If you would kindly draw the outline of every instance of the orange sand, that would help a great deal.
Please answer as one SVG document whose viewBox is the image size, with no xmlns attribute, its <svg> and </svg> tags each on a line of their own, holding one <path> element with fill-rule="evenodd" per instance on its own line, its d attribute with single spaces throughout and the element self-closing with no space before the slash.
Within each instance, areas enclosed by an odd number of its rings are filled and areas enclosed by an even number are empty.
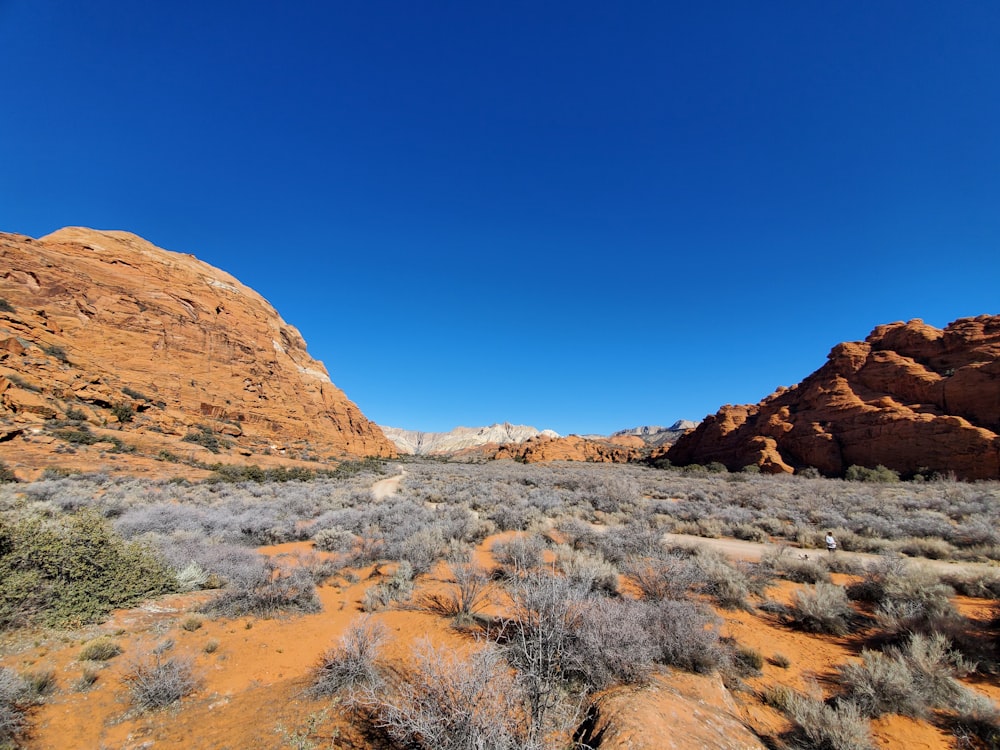
<svg viewBox="0 0 1000 750">
<path fill-rule="evenodd" d="M 56 673 L 57 691 L 29 713 L 30 732 L 24 745 L 31 750 L 175 748 L 270 750 L 290 747 L 288 733 L 301 730 L 324 709 L 328 711 L 312 738 L 329 746 L 335 735 L 337 748 L 370 748 L 334 701 L 307 698 L 310 670 L 326 650 L 335 644 L 353 619 L 362 616 L 360 604 L 368 587 L 395 568 L 387 565 L 373 578 L 371 568 L 359 570 L 356 584 L 340 578 L 317 589 L 323 606 L 321 613 L 270 619 L 205 619 L 201 628 L 189 632 L 180 626 L 211 594 L 204 592 L 164 597 L 137 609 L 117 612 L 103 625 L 72 633 L 15 632 L 0 642 L 0 663 L 22 672 L 50 667 Z M 783 715 L 761 703 L 760 695 L 769 687 L 783 685 L 802 690 L 814 683 L 829 695 L 836 665 L 858 658 L 862 640 L 851 636 L 839 638 L 801 633 L 782 625 L 775 616 L 762 612 L 720 611 L 725 635 L 771 659 L 780 655 L 791 661 L 787 670 L 765 662 L 762 676 L 745 679 L 748 689 L 734 693 L 742 720 L 758 734 L 775 736 L 788 727 Z M 121 677 L 130 662 L 169 638 L 176 643 L 168 653 L 193 656 L 201 681 L 199 689 L 170 708 L 138 715 L 131 707 Z M 420 637 L 456 648 L 469 647 L 469 640 L 443 617 L 414 609 L 393 609 L 371 615 L 385 625 L 392 639 L 385 655 L 403 660 Z M 873 723 L 873 735 L 879 748 L 949 748 L 954 739 L 928 723 L 889 716 Z M 81 644 L 102 633 L 111 635 L 124 646 L 124 653 L 99 667 L 97 683 L 85 691 L 74 687 L 85 667 L 78 660 Z M 960 597 L 960 610 L 985 622 L 992 615 L 993 603 Z M 444 587 L 448 570 L 440 565 L 431 575 L 420 580 L 417 595 Z M 261 548 L 267 554 L 292 556 L 312 551 L 308 542 Z M 969 685 L 1000 701 L 1000 689 L 995 678 L 979 679 Z M 780 581 L 769 592 L 770 598 L 787 602 L 799 585 Z M 489 539 L 478 548 L 477 562 L 490 565 L 489 545 L 502 536 Z M 211 640 L 219 644 L 213 653 L 204 650 Z"/>
</svg>

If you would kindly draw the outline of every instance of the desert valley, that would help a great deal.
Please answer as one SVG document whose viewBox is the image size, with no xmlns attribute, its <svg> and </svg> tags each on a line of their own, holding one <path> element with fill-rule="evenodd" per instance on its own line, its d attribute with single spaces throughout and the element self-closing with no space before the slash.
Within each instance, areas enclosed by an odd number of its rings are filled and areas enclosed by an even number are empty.
<svg viewBox="0 0 1000 750">
<path fill-rule="evenodd" d="M 507 423 L 426 433 L 376 425 L 333 382 L 299 335 L 259 293 L 191 255 L 163 250 L 133 234 L 73 227 L 39 238 L 0 233 L 0 748 L 299 748 L 471 749 L 812 748 L 1000 748 L 1000 314 L 963 318 L 939 329 L 921 322 L 875 322 L 866 340 L 838 344 L 810 376 L 753 404 L 726 405 L 697 423 L 651 414 L 669 427 L 636 427 L 605 435 L 569 435 Z"/>
</svg>

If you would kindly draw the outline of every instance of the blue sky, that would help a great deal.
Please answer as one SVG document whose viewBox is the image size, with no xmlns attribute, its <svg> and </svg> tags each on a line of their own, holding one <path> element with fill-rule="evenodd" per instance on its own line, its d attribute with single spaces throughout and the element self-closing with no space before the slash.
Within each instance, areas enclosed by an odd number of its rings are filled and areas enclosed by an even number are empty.
<svg viewBox="0 0 1000 750">
<path fill-rule="evenodd" d="M 192 253 L 260 291 L 301 333 L 338 385 L 377 423 L 428 431 L 509 421 L 576 434 L 701 418 L 725 403 L 753 402 L 817 369 L 837 341 L 863 339 L 875 325 L 918 317 L 940 327 L 959 317 L 1000 312 L 1000 4 L 990 1 L 685 3 L 657 2 L 259 2 L 0 0 L 0 230 L 40 236 L 67 224 L 132 231 L 165 248 Z"/>
</svg>

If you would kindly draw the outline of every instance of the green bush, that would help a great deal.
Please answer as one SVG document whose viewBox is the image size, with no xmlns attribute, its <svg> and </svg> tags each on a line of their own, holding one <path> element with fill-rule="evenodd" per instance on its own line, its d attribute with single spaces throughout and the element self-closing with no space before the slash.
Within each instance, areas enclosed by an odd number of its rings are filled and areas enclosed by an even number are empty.
<svg viewBox="0 0 1000 750">
<path fill-rule="evenodd" d="M 367 457 L 359 461 L 353 461 L 347 460 L 341 461 L 331 475 L 338 478 L 343 478 L 352 476 L 363 473 L 384 474 L 386 470 L 386 465 L 385 461 L 377 457 Z"/>
<path fill-rule="evenodd" d="M 102 441 L 102 439 L 92 433 L 82 424 L 79 429 L 75 430 L 70 429 L 64 430 L 57 430 L 53 432 L 54 435 L 72 444 L 91 445 Z"/>
<path fill-rule="evenodd" d="M 210 427 L 202 425 L 195 431 L 188 432 L 181 440 L 197 444 L 202 446 L 214 453 L 219 453 L 222 447 L 229 447 Z"/>
<path fill-rule="evenodd" d="M 204 481 L 211 484 L 222 482 L 229 483 L 253 482 L 257 483 L 301 481 L 311 481 L 321 477 L 335 476 L 335 472 L 323 470 L 314 470 L 302 467 L 279 467 L 264 469 L 256 465 L 235 465 L 218 463 L 211 466 L 213 474 Z M 197 442 L 211 449 L 209 443 L 215 442 L 218 446 L 224 444 L 213 435 L 209 435 L 208 443 L 183 438 L 189 442 Z"/>
<path fill-rule="evenodd" d="M 758 651 L 752 648 L 740 646 L 736 646 L 732 656 L 733 664 L 737 671 L 742 676 L 753 676 L 760 675 L 765 661 L 763 655 Z"/>
<path fill-rule="evenodd" d="M 83 410 L 72 407 L 68 407 L 65 413 L 65 419 L 78 422 L 86 420 L 87 414 Z"/>
<path fill-rule="evenodd" d="M 43 351 L 47 354 L 64 363 L 68 362 L 68 356 L 62 347 L 55 345 L 51 345 L 43 347 Z"/>
<path fill-rule="evenodd" d="M 899 473 L 880 464 L 873 468 L 855 465 L 850 466 L 845 473 L 845 480 L 852 481 L 882 483 L 895 483 L 900 481 L 900 477 Z"/>
<path fill-rule="evenodd" d="M 114 404 L 111 408 L 112 414 L 116 417 L 119 422 L 124 424 L 132 421 L 134 417 L 135 411 L 133 407 L 129 404 L 124 402 Z"/>
<path fill-rule="evenodd" d="M 1 462 L 0 463 L 0 483 L 18 482 L 17 478 L 14 472 Z"/>
<path fill-rule="evenodd" d="M 37 703 L 41 702 L 44 697 L 52 693 L 56 687 L 55 671 L 50 668 L 43 668 L 38 670 L 26 672 L 21 675 L 25 686 L 25 694 L 30 702 Z"/>
<path fill-rule="evenodd" d="M 122 653 L 122 649 L 120 644 L 107 636 L 102 636 L 86 643 L 82 648 L 79 656 L 79 660 L 84 661 L 107 661 Z"/>
<path fill-rule="evenodd" d="M 44 519 L 37 517 L 0 521 L 0 630 L 36 621 L 59 626 L 98 621 L 114 608 L 132 606 L 149 597 L 176 590 L 175 578 L 167 566 L 147 548 L 139 544 L 126 542 L 116 535 L 106 520 L 97 513 L 89 510 L 56 519 Z"/>
<path fill-rule="evenodd" d="M 121 389 L 123 394 L 137 400 L 148 402 L 152 400 L 144 394 L 128 386 L 126 386 Z"/>
</svg>

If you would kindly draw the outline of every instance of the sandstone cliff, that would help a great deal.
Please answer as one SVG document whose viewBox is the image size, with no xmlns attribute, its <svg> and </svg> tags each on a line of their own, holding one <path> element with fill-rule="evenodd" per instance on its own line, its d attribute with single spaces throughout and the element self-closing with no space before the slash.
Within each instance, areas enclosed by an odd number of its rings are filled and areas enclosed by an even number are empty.
<svg viewBox="0 0 1000 750">
<path fill-rule="evenodd" d="M 561 460 L 574 461 L 617 463 L 625 463 L 638 460 L 644 455 L 642 439 L 633 436 L 601 440 L 589 439 L 574 435 L 555 438 L 540 436 L 521 443 L 500 446 L 487 457 L 498 460 L 510 459 L 530 463 L 535 463 Z"/>
<path fill-rule="evenodd" d="M 862 342 L 843 343 L 833 348 L 826 364 L 794 388 L 779 390 L 756 405 L 726 406 L 704 420 L 697 429 L 679 440 L 665 455 L 676 464 L 722 462 L 732 470 L 753 463 L 770 472 L 788 472 L 811 465 L 827 475 L 839 476 L 851 465 L 873 467 L 880 464 L 905 474 L 921 471 L 953 472 L 964 479 L 1000 479 L 1000 315 L 956 320 L 941 331 L 918 320 L 879 326 Z"/>
<path fill-rule="evenodd" d="M 288 452 L 311 458 L 396 455 L 392 444 L 331 381 L 322 363 L 310 358 L 300 332 L 283 321 L 267 300 L 229 275 L 189 255 L 163 250 L 130 233 L 67 228 L 37 240 L 18 235 L 0 234 L 0 364 L 0 439 L 43 434 L 46 420 L 60 420 L 121 429 L 123 442 L 130 443 L 127 434 L 183 437 L 193 431 L 216 435 L 242 454 Z"/>
<path fill-rule="evenodd" d="M 555 431 L 547 430 L 540 431 L 533 427 L 505 423 L 475 428 L 457 427 L 447 432 L 422 432 L 382 426 L 381 430 L 401 453 L 415 455 L 435 455 L 457 453 L 488 444 L 503 445 L 511 443 L 519 443 L 537 436 L 560 437 Z"/>
</svg>

